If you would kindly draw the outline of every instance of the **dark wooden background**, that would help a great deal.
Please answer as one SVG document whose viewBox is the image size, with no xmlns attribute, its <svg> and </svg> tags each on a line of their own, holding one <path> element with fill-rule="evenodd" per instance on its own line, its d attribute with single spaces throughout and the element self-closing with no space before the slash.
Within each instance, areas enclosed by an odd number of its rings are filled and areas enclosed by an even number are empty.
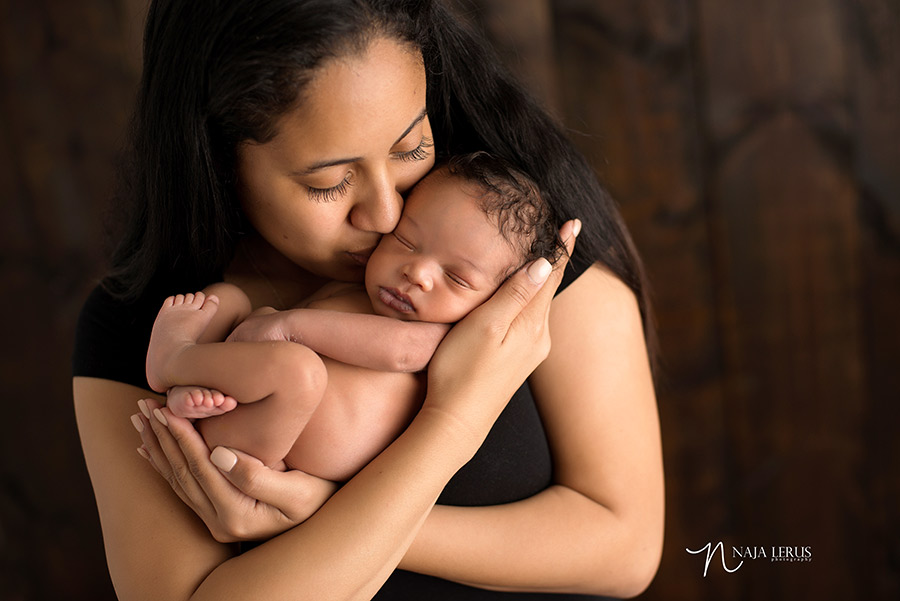
<svg viewBox="0 0 900 601">
<path fill-rule="evenodd" d="M 893 0 L 458 0 L 468 18 L 487 32 L 506 61 L 562 120 L 617 197 L 652 276 L 665 367 L 659 391 L 667 475 L 667 536 L 662 566 L 645 599 L 899 599 L 900 588 L 900 445 L 896 434 L 900 395 L 900 2 Z M 139 38 L 145 0 L 0 0 L 0 320 L 3 393 L 0 442 L 0 601 L 111 598 L 95 510 L 74 424 L 68 363 L 75 316 L 102 263 L 102 215 L 140 66 Z M 725 571 L 717 554 L 704 578 L 704 556 L 685 551 L 724 542 L 726 566 L 735 569 L 732 547 L 808 547 L 812 561 L 796 563 L 748 560 L 733 574 Z"/>
</svg>

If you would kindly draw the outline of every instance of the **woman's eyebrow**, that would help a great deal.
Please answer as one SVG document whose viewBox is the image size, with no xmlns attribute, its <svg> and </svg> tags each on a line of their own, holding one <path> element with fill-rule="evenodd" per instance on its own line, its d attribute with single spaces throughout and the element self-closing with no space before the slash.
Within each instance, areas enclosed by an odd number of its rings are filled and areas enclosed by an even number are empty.
<svg viewBox="0 0 900 601">
<path fill-rule="evenodd" d="M 329 159 L 317 162 L 304 169 L 293 172 L 292 175 L 309 175 L 319 170 L 338 165 L 346 164 L 359 161 L 364 157 L 349 157 L 347 158 Z M 415 126 L 423 121 L 427 115 L 427 108 L 424 108 L 419 114 L 396 140 L 393 145 L 397 144 L 405 138 L 412 130 Z"/>
</svg>

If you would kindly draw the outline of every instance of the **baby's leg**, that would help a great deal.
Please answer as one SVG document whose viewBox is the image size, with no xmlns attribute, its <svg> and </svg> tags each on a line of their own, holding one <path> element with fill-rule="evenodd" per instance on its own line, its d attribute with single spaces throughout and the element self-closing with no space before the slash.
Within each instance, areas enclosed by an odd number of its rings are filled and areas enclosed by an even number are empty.
<svg viewBox="0 0 900 601">
<path fill-rule="evenodd" d="M 255 379 L 277 383 L 272 393 L 259 401 L 251 403 L 241 403 L 232 411 L 197 422 L 198 429 L 211 449 L 217 446 L 226 446 L 241 450 L 259 459 L 266 465 L 272 466 L 284 459 L 316 410 L 324 394 L 327 381 L 327 376 L 323 362 L 315 353 L 306 347 L 293 343 L 235 343 L 224 343 L 228 347 L 248 344 L 261 345 L 270 344 L 290 353 L 278 353 L 279 357 L 273 356 L 265 372 L 256 374 Z"/>
<path fill-rule="evenodd" d="M 180 383 L 171 381 L 169 372 L 177 362 L 176 356 L 186 347 L 198 343 L 221 342 L 234 327 L 250 313 L 250 303 L 243 291 L 231 284 L 217 283 L 196 294 L 179 295 L 167 298 L 157 317 L 152 330 L 146 365 L 148 382 L 153 390 L 164 392 L 170 387 Z"/>
<path fill-rule="evenodd" d="M 200 419 L 222 414 L 232 410 L 238 405 L 234 397 L 228 396 L 217 390 L 199 387 L 183 386 L 174 386 L 167 391 L 167 398 L 166 405 L 175 415 L 190 419 Z"/>
<path fill-rule="evenodd" d="M 240 405 L 234 410 L 199 422 L 199 427 L 211 448 L 220 445 L 232 446 L 254 455 L 269 465 L 274 465 L 286 455 L 321 400 L 328 379 L 324 365 L 314 351 L 302 345 L 289 342 L 210 342 L 222 339 L 249 310 L 249 303 L 238 311 L 239 317 L 232 315 L 234 302 L 228 302 L 229 313 L 216 312 L 218 295 L 229 299 L 234 287 L 217 285 L 207 290 L 217 293 L 207 298 L 203 293 L 169 298 L 162 308 L 152 331 L 147 363 L 148 382 L 154 390 L 162 391 L 178 386 L 223 390 Z M 195 406 L 188 411 L 195 410 L 197 404 L 189 388 L 188 397 L 180 399 Z"/>
<path fill-rule="evenodd" d="M 302 362 L 312 351 L 294 343 L 248 342 L 233 343 L 203 342 L 211 338 L 222 340 L 236 320 L 246 315 L 249 305 L 236 307 L 240 300 L 229 292 L 234 290 L 244 298 L 243 293 L 233 286 L 222 284 L 207 289 L 213 292 L 223 291 L 228 304 L 220 310 L 218 294 L 206 295 L 202 292 L 167 298 L 153 326 L 147 357 L 147 379 L 152 389 L 163 392 L 174 386 L 192 386 L 225 391 L 231 397 L 241 402 L 254 402 L 273 393 L 280 384 L 279 376 L 265 377 L 266 373 L 278 370 L 278 364 Z M 292 357 L 297 354 L 302 355 L 298 360 Z"/>
<path fill-rule="evenodd" d="M 234 328 L 251 313 L 251 307 L 249 299 L 241 289 L 232 284 L 221 282 L 209 286 L 202 291 L 208 296 L 216 296 L 219 300 L 219 309 L 214 316 L 198 341 L 200 343 L 219 342 L 224 341 Z"/>
<path fill-rule="evenodd" d="M 219 306 L 218 296 L 206 296 L 202 291 L 194 294 L 180 295 L 169 297 L 165 300 L 152 329 L 146 362 L 146 368 L 148 383 L 152 389 L 158 392 L 164 392 L 170 387 L 179 383 L 172 381 L 171 371 L 178 365 L 180 353 L 186 348 L 195 345 L 209 325 Z"/>
</svg>

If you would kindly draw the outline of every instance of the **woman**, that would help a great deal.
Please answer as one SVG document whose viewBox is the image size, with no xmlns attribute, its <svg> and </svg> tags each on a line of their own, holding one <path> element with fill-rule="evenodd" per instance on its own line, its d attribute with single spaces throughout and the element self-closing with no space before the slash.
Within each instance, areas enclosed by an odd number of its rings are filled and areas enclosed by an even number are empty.
<svg viewBox="0 0 900 601">
<path fill-rule="evenodd" d="M 631 596 L 646 588 L 658 565 L 662 542 L 663 486 L 657 415 L 644 333 L 646 315 L 640 264 L 614 207 L 582 159 L 551 121 L 499 68 L 481 41 L 465 32 L 439 3 L 393 0 L 198 2 L 154 2 L 147 19 L 142 78 L 123 189 L 131 220 L 107 277 L 84 306 L 76 344 L 74 388 L 76 415 L 101 517 L 110 571 L 120 599 L 367 599 L 515 598 L 513 591 Z M 164 296 L 224 279 L 245 289 L 254 306 L 288 307 L 329 279 L 358 280 L 372 246 L 397 223 L 405 192 L 430 169 L 436 152 L 447 155 L 481 149 L 503 156 L 534 178 L 555 212 L 571 252 L 577 216 L 585 225 L 566 276 L 538 262 L 517 273 L 488 302 L 453 328 L 429 364 L 427 401 L 410 426 L 393 444 L 341 488 L 303 473 L 270 471 L 253 458 L 225 448 L 211 454 L 191 424 L 172 415 L 148 391 L 142 367 L 150 325 Z M 142 397 L 138 439 L 128 422 Z M 234 541 L 266 541 L 240 554 Z"/>
</svg>

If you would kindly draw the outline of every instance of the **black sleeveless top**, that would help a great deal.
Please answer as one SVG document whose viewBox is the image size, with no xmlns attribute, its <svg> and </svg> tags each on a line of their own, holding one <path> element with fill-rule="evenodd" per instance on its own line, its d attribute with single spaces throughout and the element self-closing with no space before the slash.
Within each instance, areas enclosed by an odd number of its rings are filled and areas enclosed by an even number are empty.
<svg viewBox="0 0 900 601">
<path fill-rule="evenodd" d="M 549 446 L 527 381 L 520 387 L 499 417 L 479 451 L 448 483 L 438 500 L 439 504 L 461 506 L 495 505 L 525 499 L 547 488 L 552 483 L 552 464 Z M 81 312 L 77 326 L 73 359 L 73 376 L 97 377 L 130 384 L 149 390 L 145 373 L 145 359 L 151 328 L 163 299 L 170 295 L 202 288 L 212 282 L 206 282 L 193 286 L 158 280 L 152 283 L 138 301 L 131 303 L 118 302 L 99 286 L 91 292 Z M 599 598 L 575 595 L 492 592 L 402 570 L 396 570 L 374 599 L 381 601 L 410 600 L 532 601 Z M 578 253 L 567 268 L 559 292 L 587 269 L 591 263 L 578 263 Z"/>
</svg>

